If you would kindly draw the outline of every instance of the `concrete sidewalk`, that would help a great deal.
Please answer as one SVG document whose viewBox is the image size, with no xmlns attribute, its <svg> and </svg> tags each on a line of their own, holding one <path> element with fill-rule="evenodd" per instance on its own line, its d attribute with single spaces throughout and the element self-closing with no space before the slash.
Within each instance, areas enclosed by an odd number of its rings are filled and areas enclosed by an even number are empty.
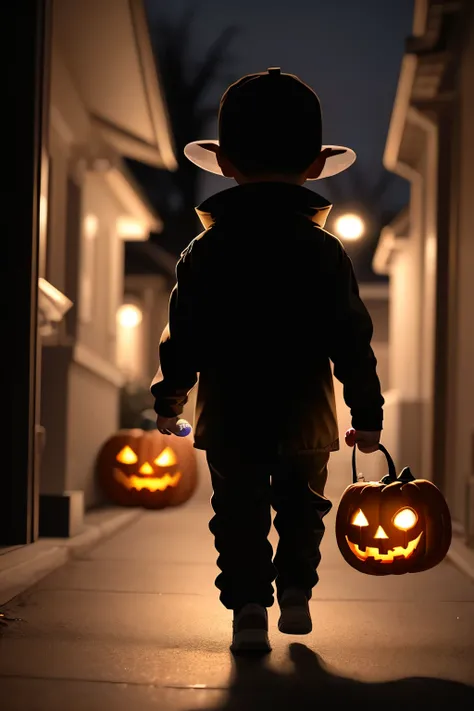
<svg viewBox="0 0 474 711">
<path fill-rule="evenodd" d="M 474 708 L 474 689 L 464 686 L 474 683 L 474 584 L 449 562 L 420 575 L 380 578 L 361 575 L 344 562 L 334 540 L 334 522 L 338 499 L 351 477 L 346 452 L 332 455 L 328 494 L 335 506 L 327 521 L 320 581 L 311 604 L 315 630 L 310 636 L 295 638 L 280 635 L 276 627 L 277 607 L 270 609 L 272 653 L 264 662 L 241 661 L 237 666 L 230 656 L 231 614 L 220 605 L 214 583 L 217 572 L 213 542 L 207 527 L 211 513 L 208 482 L 203 480 L 196 499 L 181 509 L 145 513 L 110 538 L 49 575 L 3 608 L 14 619 L 0 627 L 0 708 L 4 711 L 129 711 L 215 709 L 219 711 L 314 710 L 322 703 L 359 709 L 463 709 Z"/>
</svg>

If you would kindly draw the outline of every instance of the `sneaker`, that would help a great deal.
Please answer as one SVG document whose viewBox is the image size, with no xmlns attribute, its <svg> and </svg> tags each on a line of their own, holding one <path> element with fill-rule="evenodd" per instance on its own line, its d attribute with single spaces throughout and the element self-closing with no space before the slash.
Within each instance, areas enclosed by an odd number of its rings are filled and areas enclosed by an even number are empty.
<svg viewBox="0 0 474 711">
<path fill-rule="evenodd" d="M 307 596 L 304 591 L 294 588 L 288 588 L 283 594 L 280 600 L 281 615 L 279 619 L 278 625 L 279 631 L 285 634 L 300 635 L 311 633 L 312 629 L 312 623 Z"/>
<path fill-rule="evenodd" d="M 246 605 L 239 611 L 237 615 L 234 612 L 233 629 L 233 640 L 230 650 L 235 654 L 248 652 L 261 653 L 271 652 L 271 648 L 268 635 L 268 616 L 266 608 L 258 604 L 251 603 Z"/>
</svg>

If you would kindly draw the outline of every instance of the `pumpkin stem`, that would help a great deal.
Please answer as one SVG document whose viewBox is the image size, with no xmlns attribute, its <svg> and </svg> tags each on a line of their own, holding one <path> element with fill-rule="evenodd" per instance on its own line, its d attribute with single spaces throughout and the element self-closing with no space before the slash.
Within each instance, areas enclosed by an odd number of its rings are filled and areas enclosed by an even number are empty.
<svg viewBox="0 0 474 711">
<path fill-rule="evenodd" d="M 146 431 L 151 431 L 156 430 L 156 415 L 153 409 L 148 409 L 141 412 L 140 428 Z"/>
<path fill-rule="evenodd" d="M 413 476 L 409 467 L 405 467 L 400 474 L 398 478 L 398 480 L 403 482 L 407 482 L 407 483 L 415 480 L 415 477 Z"/>
</svg>

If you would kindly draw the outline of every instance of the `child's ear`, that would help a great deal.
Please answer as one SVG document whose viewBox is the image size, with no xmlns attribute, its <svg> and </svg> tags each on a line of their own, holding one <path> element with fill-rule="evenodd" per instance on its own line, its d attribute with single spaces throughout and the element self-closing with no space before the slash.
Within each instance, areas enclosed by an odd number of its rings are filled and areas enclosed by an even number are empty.
<svg viewBox="0 0 474 711">
<path fill-rule="evenodd" d="M 219 146 L 215 146 L 216 157 L 223 174 L 225 177 L 234 178 L 236 173 L 234 166 L 232 164 L 221 150 Z"/>
</svg>

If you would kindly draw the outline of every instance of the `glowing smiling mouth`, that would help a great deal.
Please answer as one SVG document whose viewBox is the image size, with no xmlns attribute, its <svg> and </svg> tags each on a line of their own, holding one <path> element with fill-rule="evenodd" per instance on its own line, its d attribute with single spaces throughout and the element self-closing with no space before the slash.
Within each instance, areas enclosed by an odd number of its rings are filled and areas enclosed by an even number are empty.
<svg viewBox="0 0 474 711">
<path fill-rule="evenodd" d="M 418 537 L 408 543 L 407 547 L 397 546 L 386 553 L 380 553 L 378 547 L 366 547 L 365 551 L 361 550 L 357 544 L 351 542 L 346 535 L 346 540 L 352 553 L 360 560 L 364 561 L 370 558 L 385 563 L 391 563 L 398 557 L 402 557 L 406 559 L 410 557 L 416 549 L 423 533 L 420 533 Z"/>
<path fill-rule="evenodd" d="M 161 477 L 143 477 L 135 475 L 127 476 L 121 471 L 115 468 L 114 473 L 116 480 L 129 490 L 134 489 L 138 491 L 145 489 L 151 492 L 163 491 L 169 487 L 176 487 L 181 477 L 181 473 L 179 472 L 173 475 L 168 474 L 168 473 Z"/>
</svg>

